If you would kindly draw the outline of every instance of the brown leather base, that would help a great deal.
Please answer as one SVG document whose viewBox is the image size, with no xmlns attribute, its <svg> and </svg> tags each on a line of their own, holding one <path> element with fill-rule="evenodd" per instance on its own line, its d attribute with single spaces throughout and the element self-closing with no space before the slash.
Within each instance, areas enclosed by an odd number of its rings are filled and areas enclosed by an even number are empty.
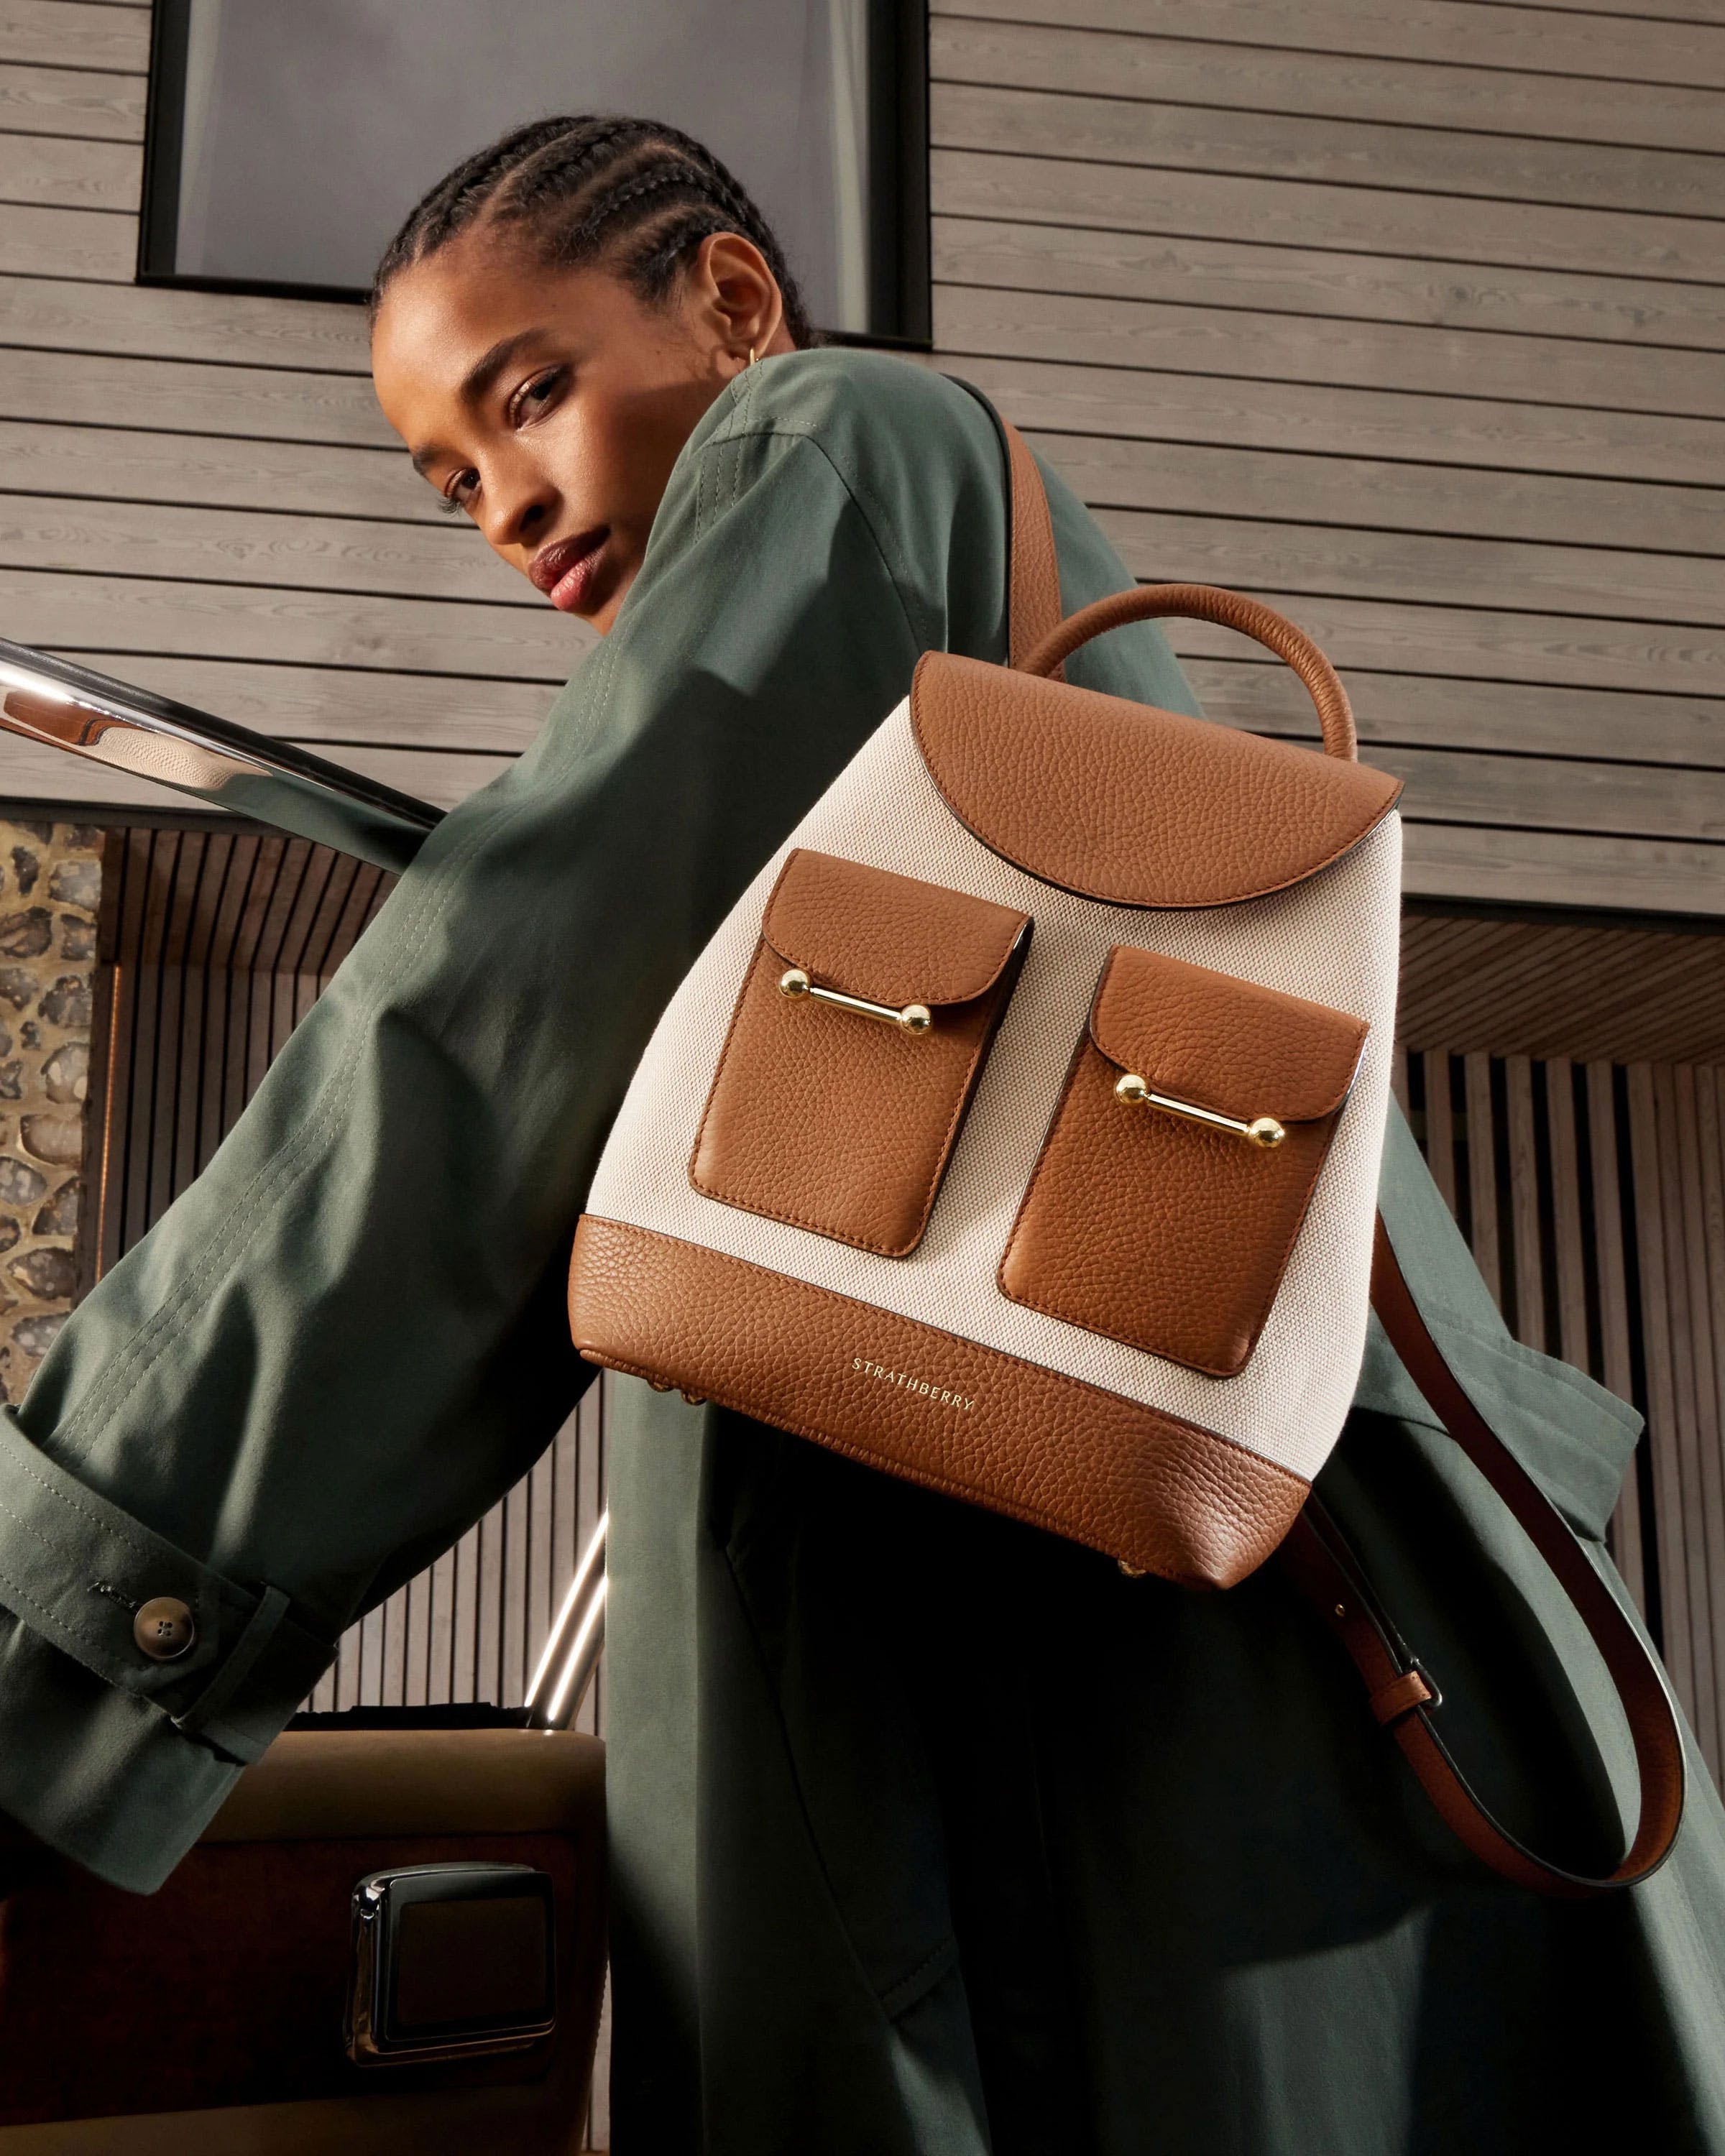
<svg viewBox="0 0 1725 2156">
<path fill-rule="evenodd" d="M 676 1238 L 590 1215 L 579 1223 L 572 1262 L 569 1308 L 575 1344 L 587 1359 L 721 1404 L 902 1477 L 1091 1545 L 1132 1568 L 1192 1586 L 1228 1587 L 1255 1570 L 1283 1539 L 1309 1492 L 1307 1481 L 1226 1439 L 1114 1394 L 887 1312 Z"/>
</svg>

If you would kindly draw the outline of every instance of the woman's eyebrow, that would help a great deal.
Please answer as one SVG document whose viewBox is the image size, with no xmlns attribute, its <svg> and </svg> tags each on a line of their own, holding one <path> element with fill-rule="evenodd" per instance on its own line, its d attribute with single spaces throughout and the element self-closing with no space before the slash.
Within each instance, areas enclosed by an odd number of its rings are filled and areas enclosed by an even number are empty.
<svg viewBox="0 0 1725 2156">
<path fill-rule="evenodd" d="M 456 393 L 463 403 L 475 403 L 484 397 L 520 349 L 547 334 L 541 327 L 536 326 L 517 331 L 494 343 L 465 375 Z M 413 468 L 423 477 L 429 478 L 429 468 L 446 454 L 439 447 L 430 446 L 413 452 L 411 459 Z"/>
<path fill-rule="evenodd" d="M 464 403 L 475 403 L 485 396 L 500 374 L 521 348 L 543 337 L 547 332 L 536 326 L 519 331 L 495 342 L 464 377 L 457 393 Z"/>
</svg>

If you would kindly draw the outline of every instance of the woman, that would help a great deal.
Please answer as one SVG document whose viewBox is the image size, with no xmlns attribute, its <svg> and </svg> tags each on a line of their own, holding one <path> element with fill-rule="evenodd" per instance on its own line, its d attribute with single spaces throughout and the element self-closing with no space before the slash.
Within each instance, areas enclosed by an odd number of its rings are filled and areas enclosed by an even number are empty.
<svg viewBox="0 0 1725 2156">
<path fill-rule="evenodd" d="M 602 634 L 520 765 L 442 824 L 201 1181 L 82 1306 L 0 1438 L 0 1804 L 110 1879 L 154 1886 L 319 1673 L 341 1629 L 449 1543 L 524 1471 L 578 1393 L 561 1297 L 569 1238 L 603 1134 L 657 1012 L 743 885 L 901 694 L 924 648 L 1004 655 L 1005 530 L 1001 442 L 981 403 L 936 374 L 876 356 L 816 350 L 778 247 L 742 190 L 695 143 L 648 122 L 547 120 L 467 162 L 419 206 L 382 262 L 372 306 L 377 393 L 422 473 L 506 561 Z M 1539 1901 L 1484 1874 L 1450 1837 L 1360 1703 L 1353 1673 L 1271 1574 L 1203 1599 L 723 1414 L 622 1383 L 615 1426 L 611 1760 L 619 2149 L 853 2156 L 1522 2151 L 1577 2139 L 1631 2097 L 1641 2146 L 1725 2151 L 1725 1833 L 1701 1771 L 1675 1858 L 1644 1888 L 1593 1905 Z M 1376 1336 L 1325 1493 L 1450 1695 L 1450 1732 L 1514 1822 L 1553 1856 L 1597 1862 L 1635 1801 L 1599 1676 L 1542 1570 Z M 1509 1339 L 1401 1126 L 1386 1158 L 1384 1210 L 1426 1317 L 1502 1433 L 1596 1543 L 1635 1430 L 1622 1404 Z M 1194 710 L 1166 645 L 1143 627 L 1086 647 L 1072 671 L 1091 686 Z M 1128 582 L 1082 507 L 1050 477 L 1067 608 Z M 167 1593 L 198 1609 L 197 1646 L 155 1664 L 133 1645 L 131 1607 Z"/>
</svg>

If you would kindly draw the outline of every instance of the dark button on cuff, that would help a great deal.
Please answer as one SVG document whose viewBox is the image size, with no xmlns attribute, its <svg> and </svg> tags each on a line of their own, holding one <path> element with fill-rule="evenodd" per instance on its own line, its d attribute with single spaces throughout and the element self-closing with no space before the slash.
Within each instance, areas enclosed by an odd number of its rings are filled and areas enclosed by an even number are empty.
<svg viewBox="0 0 1725 2156">
<path fill-rule="evenodd" d="M 132 1631 L 136 1645 L 144 1655 L 156 1661 L 167 1661 L 178 1658 L 193 1646 L 196 1639 L 196 1628 L 189 1605 L 175 1597 L 156 1597 L 144 1603 L 136 1611 Z"/>
</svg>

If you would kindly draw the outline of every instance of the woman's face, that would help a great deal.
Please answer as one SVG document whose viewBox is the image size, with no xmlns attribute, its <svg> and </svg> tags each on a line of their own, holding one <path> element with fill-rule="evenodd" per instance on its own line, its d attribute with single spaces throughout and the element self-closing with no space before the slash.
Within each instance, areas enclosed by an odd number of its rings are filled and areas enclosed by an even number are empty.
<svg viewBox="0 0 1725 2156">
<path fill-rule="evenodd" d="M 552 604 L 608 632 L 641 563 L 652 524 L 676 457 L 698 421 L 750 354 L 792 351 L 776 280 L 757 249 L 737 234 L 711 237 L 665 303 L 649 305 L 603 267 L 551 271 L 495 237 L 473 229 L 392 280 L 372 330 L 372 365 L 378 399 L 418 470 L 454 511 L 468 514 L 498 554 L 528 577 Z"/>
</svg>

